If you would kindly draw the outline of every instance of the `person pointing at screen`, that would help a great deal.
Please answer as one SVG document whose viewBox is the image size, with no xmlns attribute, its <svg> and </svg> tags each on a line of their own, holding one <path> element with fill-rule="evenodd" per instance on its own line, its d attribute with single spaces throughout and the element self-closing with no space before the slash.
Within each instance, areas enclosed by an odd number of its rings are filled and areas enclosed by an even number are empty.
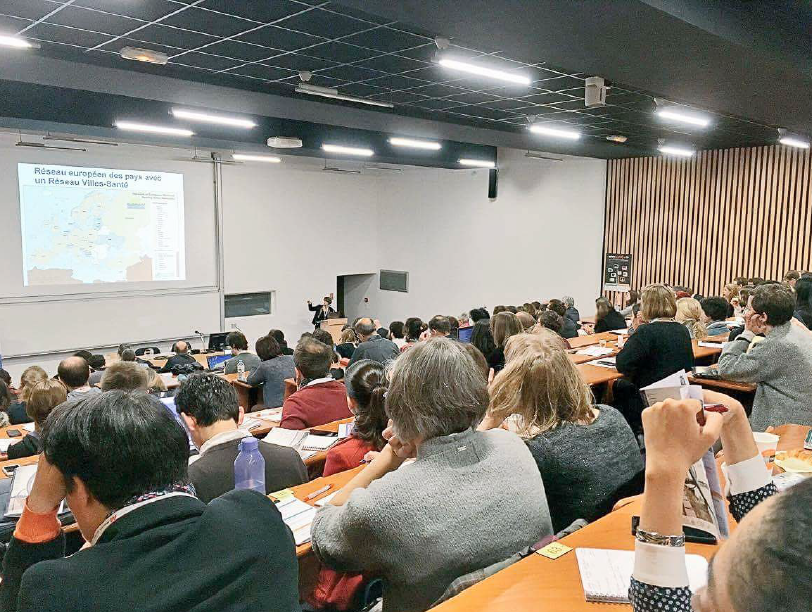
<svg viewBox="0 0 812 612">
<path fill-rule="evenodd" d="M 311 312 L 315 312 L 312 321 L 315 328 L 320 328 L 320 322 L 329 318 L 329 314 L 337 312 L 331 306 L 333 300 L 334 294 L 330 292 L 329 296 L 325 296 L 321 305 L 315 307 L 309 299 L 308 302 L 308 307 Z"/>
</svg>

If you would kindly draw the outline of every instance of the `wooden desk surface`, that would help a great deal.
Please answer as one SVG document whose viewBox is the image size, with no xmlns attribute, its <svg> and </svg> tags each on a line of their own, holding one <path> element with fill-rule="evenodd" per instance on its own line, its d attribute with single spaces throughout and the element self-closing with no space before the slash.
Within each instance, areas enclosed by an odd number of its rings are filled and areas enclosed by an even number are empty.
<svg viewBox="0 0 812 612">
<path fill-rule="evenodd" d="M 718 379 L 698 378 L 693 376 L 689 376 L 689 383 L 701 385 L 703 388 L 716 389 L 723 391 L 733 392 L 745 394 L 754 393 L 757 387 L 756 384 L 750 383 Z M 717 367 L 715 364 L 713 367 Z"/>
<path fill-rule="evenodd" d="M 596 334 L 579 336 L 574 338 L 567 339 L 572 349 L 573 348 L 580 348 L 592 345 L 597 344 L 602 340 L 612 341 L 617 342 L 618 335 L 611 332 L 604 332 Z"/>
<path fill-rule="evenodd" d="M 351 423 L 356 419 L 353 417 L 337 420 L 329 423 L 311 428 L 310 431 L 313 433 L 320 433 L 329 434 L 338 433 L 339 429 L 339 425 L 344 424 Z"/>
<path fill-rule="evenodd" d="M 699 340 L 695 339 L 692 341 L 694 356 L 696 360 L 712 357 L 721 354 L 722 348 L 711 347 L 707 347 L 699 346 Z"/>
<path fill-rule="evenodd" d="M 588 363 L 584 363 L 576 366 L 584 381 L 591 386 L 599 385 L 623 378 L 623 375 L 619 373 L 616 369 L 592 365 Z"/>
</svg>

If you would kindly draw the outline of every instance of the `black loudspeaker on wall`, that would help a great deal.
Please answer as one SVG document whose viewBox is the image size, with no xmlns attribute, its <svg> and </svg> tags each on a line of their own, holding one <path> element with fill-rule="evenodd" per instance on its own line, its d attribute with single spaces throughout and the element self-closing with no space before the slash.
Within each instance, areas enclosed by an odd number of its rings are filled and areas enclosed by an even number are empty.
<svg viewBox="0 0 812 612">
<path fill-rule="evenodd" d="M 494 200 L 497 198 L 498 188 L 498 169 L 489 169 L 488 199 Z"/>
</svg>

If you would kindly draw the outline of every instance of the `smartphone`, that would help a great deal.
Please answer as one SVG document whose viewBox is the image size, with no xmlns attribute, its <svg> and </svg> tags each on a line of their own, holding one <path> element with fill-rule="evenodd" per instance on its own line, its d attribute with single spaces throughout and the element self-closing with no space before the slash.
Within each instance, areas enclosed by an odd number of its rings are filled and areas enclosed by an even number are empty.
<svg viewBox="0 0 812 612">
<path fill-rule="evenodd" d="M 808 450 L 812 450 L 812 430 L 810 430 L 807 434 L 805 438 L 804 445 L 804 449 Z"/>
<path fill-rule="evenodd" d="M 18 430 L 7 430 L 7 433 L 8 437 L 12 438 L 19 437 L 22 435 Z"/>
<path fill-rule="evenodd" d="M 8 464 L 10 465 L 3 466 L 2 470 L 6 476 L 11 477 L 19 466 L 19 464 Z"/>
</svg>

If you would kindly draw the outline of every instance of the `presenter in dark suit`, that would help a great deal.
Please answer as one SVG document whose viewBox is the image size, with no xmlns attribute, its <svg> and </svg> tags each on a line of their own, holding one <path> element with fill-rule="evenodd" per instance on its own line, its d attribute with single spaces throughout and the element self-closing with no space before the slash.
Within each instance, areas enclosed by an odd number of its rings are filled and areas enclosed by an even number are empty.
<svg viewBox="0 0 812 612">
<path fill-rule="evenodd" d="M 315 312 L 312 321 L 312 323 L 317 330 L 320 326 L 321 321 L 328 319 L 330 313 L 335 313 L 336 311 L 331 306 L 333 299 L 333 292 L 330 295 L 323 298 L 323 303 L 318 306 L 314 306 L 311 301 L 308 301 L 308 307 L 311 312 Z"/>
</svg>

